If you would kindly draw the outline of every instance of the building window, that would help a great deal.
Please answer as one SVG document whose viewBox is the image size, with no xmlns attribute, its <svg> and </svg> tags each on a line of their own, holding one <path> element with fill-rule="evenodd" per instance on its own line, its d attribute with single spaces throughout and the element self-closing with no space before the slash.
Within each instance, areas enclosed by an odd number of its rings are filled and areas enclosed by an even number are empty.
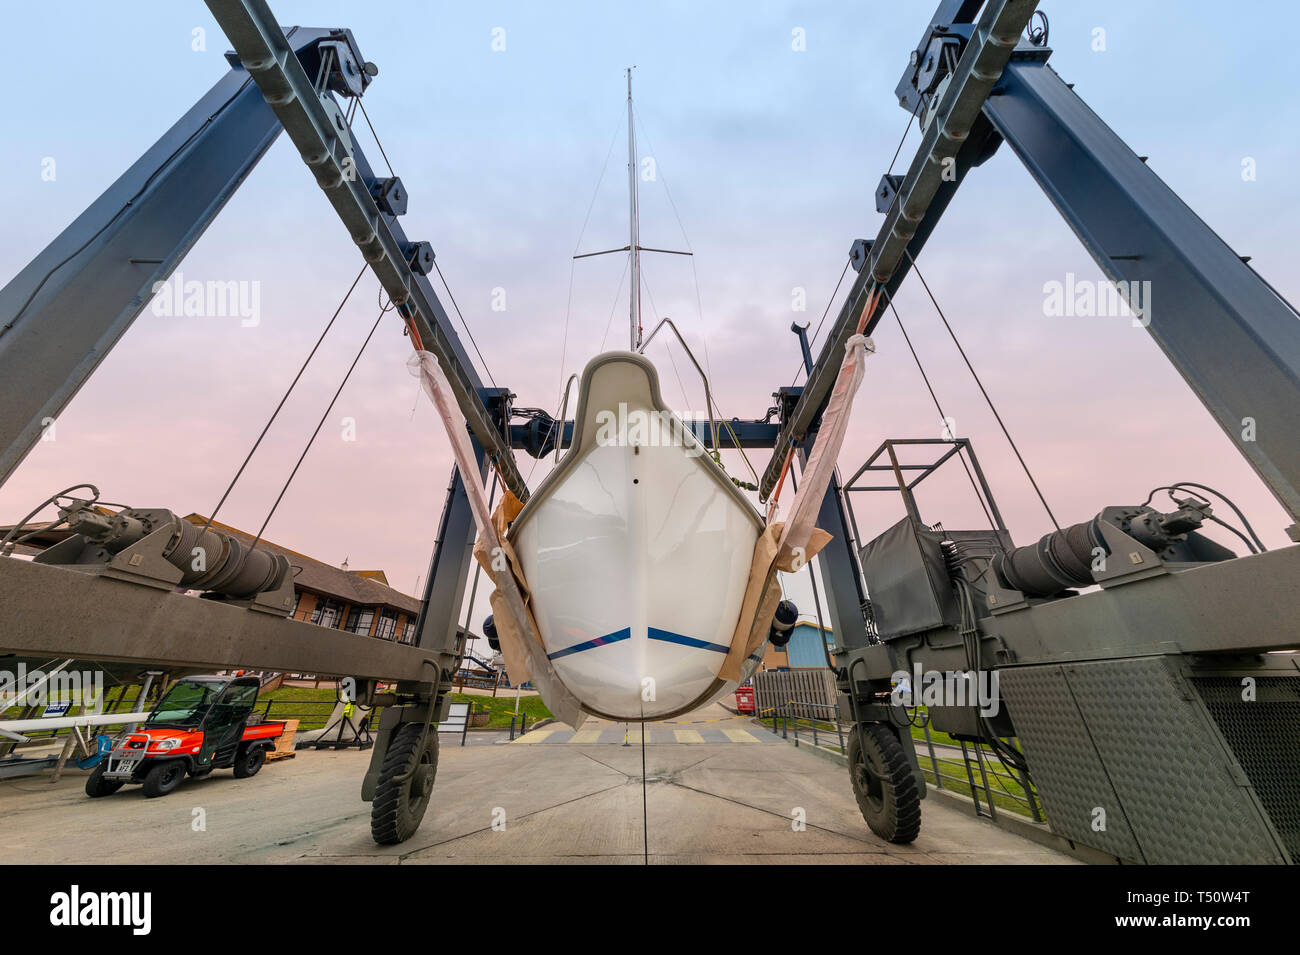
<svg viewBox="0 0 1300 955">
<path fill-rule="evenodd" d="M 413 644 L 415 637 L 415 621 L 409 618 L 405 624 L 401 638 L 401 642 L 405 644 Z"/>
<path fill-rule="evenodd" d="M 343 606 L 340 602 L 325 598 L 319 598 L 311 619 L 311 623 L 327 627 L 336 628 L 340 622 Z"/>
<path fill-rule="evenodd" d="M 380 615 L 374 635 L 379 638 L 391 640 L 394 638 L 395 628 L 397 617 L 397 611 L 383 610 Z"/>
<path fill-rule="evenodd" d="M 374 618 L 374 608 L 356 608 L 350 614 L 346 629 L 351 632 L 365 635 L 369 634 Z"/>
<path fill-rule="evenodd" d="M 293 614 L 293 619 L 304 620 L 308 619 L 309 615 L 309 611 L 304 608 L 304 604 L 310 595 L 305 592 L 298 592 Z"/>
</svg>

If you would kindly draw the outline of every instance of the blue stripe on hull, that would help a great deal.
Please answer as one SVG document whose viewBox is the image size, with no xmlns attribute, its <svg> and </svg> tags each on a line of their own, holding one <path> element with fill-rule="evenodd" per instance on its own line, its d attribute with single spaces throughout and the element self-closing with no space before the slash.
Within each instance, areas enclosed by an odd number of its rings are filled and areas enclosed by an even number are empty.
<svg viewBox="0 0 1300 955">
<path fill-rule="evenodd" d="M 649 639 L 672 643 L 697 648 L 706 649 L 725 654 L 729 652 L 729 648 L 725 646 L 651 627 L 647 629 Z"/>
<path fill-rule="evenodd" d="M 729 652 L 729 647 L 651 627 L 647 629 L 649 639 L 713 651 L 725 654 Z M 553 660 L 577 653 L 630 639 L 631 635 L 630 627 L 565 648 L 548 655 L 548 659 Z"/>
<path fill-rule="evenodd" d="M 571 646 L 547 655 L 549 660 L 554 660 L 568 655 L 630 639 L 631 635 L 630 627 Z"/>
</svg>

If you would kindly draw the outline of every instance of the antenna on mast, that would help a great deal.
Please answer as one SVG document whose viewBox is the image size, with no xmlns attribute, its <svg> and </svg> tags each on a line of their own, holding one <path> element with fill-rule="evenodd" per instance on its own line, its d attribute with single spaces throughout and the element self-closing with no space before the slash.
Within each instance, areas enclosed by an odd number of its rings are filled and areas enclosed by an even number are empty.
<svg viewBox="0 0 1300 955">
<path fill-rule="evenodd" d="M 645 251 L 690 256 L 692 252 L 642 247 L 639 243 L 639 197 L 636 141 L 632 94 L 632 74 L 633 66 L 626 68 L 627 90 L 629 228 L 629 242 L 625 247 L 573 255 L 574 260 L 616 253 L 628 252 L 630 256 L 629 344 L 632 351 L 640 351 L 644 344 L 641 323 L 641 303 L 640 252 Z"/>
<path fill-rule="evenodd" d="M 637 162 L 631 79 L 633 66 L 627 69 L 628 147 L 629 204 L 630 292 L 629 318 L 630 324 L 630 350 L 637 351 L 641 344 L 639 256 L 639 200 L 637 180 Z"/>
</svg>

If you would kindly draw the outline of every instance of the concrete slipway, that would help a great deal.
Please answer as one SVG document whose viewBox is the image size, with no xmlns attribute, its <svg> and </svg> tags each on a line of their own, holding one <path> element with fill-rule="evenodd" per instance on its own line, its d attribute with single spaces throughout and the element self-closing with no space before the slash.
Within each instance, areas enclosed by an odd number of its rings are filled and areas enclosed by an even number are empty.
<svg viewBox="0 0 1300 955">
<path fill-rule="evenodd" d="M 625 747 L 621 733 L 604 726 L 595 738 L 552 735 L 522 744 L 459 747 L 444 739 L 434 800 L 417 835 L 401 846 L 377 847 L 369 835 L 369 807 L 358 796 L 368 752 L 308 752 L 269 765 L 254 779 L 236 780 L 228 771 L 185 783 L 168 797 L 147 800 L 137 786 L 96 801 L 83 795 L 84 772 L 73 771 L 53 785 L 47 775 L 0 782 L 0 863 L 29 863 L 600 863 L 640 864 L 643 860 L 641 750 L 636 737 Z M 806 750 L 778 742 L 751 724 L 739 722 L 756 740 L 695 741 L 690 727 L 653 728 L 645 745 L 650 863 L 851 863 L 856 864 L 1069 863 L 1067 856 L 971 817 L 946 799 L 925 800 L 922 834 L 912 846 L 894 846 L 874 837 L 860 817 L 843 767 Z M 800 809 L 807 826 L 800 832 L 791 824 Z"/>
</svg>

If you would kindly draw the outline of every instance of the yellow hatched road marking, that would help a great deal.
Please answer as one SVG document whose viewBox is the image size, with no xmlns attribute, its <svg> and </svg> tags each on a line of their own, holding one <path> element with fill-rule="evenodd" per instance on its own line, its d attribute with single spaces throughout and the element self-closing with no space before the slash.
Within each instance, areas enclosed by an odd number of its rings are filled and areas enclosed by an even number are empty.
<svg viewBox="0 0 1300 955">
<path fill-rule="evenodd" d="M 601 731 L 596 729 L 580 730 L 574 733 L 567 743 L 573 744 L 594 743 L 599 742 Z"/>
<path fill-rule="evenodd" d="M 674 730 L 673 732 L 676 742 L 681 743 L 702 743 L 705 741 L 698 731 L 692 730 Z"/>
<path fill-rule="evenodd" d="M 550 729 L 534 730 L 514 741 L 515 743 L 532 744 L 542 742 L 556 731 Z"/>
<path fill-rule="evenodd" d="M 723 729 L 722 731 L 732 742 L 743 743 L 756 743 L 761 742 L 747 731 L 740 729 Z"/>
</svg>

